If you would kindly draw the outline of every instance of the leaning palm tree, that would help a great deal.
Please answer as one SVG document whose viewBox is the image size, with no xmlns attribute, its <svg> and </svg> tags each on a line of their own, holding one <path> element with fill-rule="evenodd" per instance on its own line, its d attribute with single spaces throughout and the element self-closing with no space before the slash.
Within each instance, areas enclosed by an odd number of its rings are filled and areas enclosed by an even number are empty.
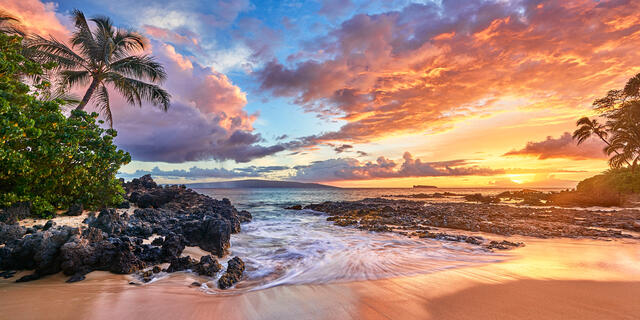
<svg viewBox="0 0 640 320">
<path fill-rule="evenodd" d="M 601 124 L 595 119 L 591 120 L 589 117 L 584 117 L 579 119 L 576 124 L 578 127 L 573 134 L 573 139 L 577 140 L 578 145 L 582 143 L 586 140 L 593 135 L 597 136 L 604 142 L 608 145 L 610 145 L 606 138 L 608 134 L 605 126 Z"/>
<path fill-rule="evenodd" d="M 573 134 L 573 139 L 576 140 L 578 145 L 582 144 L 584 142 L 590 137 L 594 135 L 601 139 L 607 146 L 605 147 L 604 151 L 609 155 L 614 153 L 620 158 L 619 161 L 625 162 L 625 160 L 628 165 L 629 163 L 626 158 L 621 158 L 617 148 L 611 148 L 611 143 L 607 139 L 608 135 L 608 131 L 606 126 L 601 124 L 595 119 L 591 119 L 587 117 L 582 117 L 584 118 L 579 119 L 576 124 L 578 127 Z"/>
<path fill-rule="evenodd" d="M 89 102 L 93 100 L 111 126 L 113 122 L 109 99 L 109 91 L 107 85 L 116 89 L 130 104 L 141 106 L 142 101 L 148 101 L 166 111 L 169 107 L 170 95 L 157 84 L 166 79 L 166 74 L 162 65 L 157 62 L 154 57 L 146 54 L 138 54 L 147 47 L 147 40 L 141 35 L 135 32 L 114 27 L 112 22 L 108 17 L 98 16 L 90 19 L 96 26 L 92 29 L 81 11 L 74 9 L 73 14 L 75 25 L 75 31 L 72 36 L 70 47 L 52 37 L 48 39 L 38 36 L 33 37 L 29 42 L 29 48 L 34 50 L 37 59 L 43 62 L 56 62 L 59 73 L 59 84 L 61 89 L 68 90 L 75 86 L 88 86 L 85 93 L 75 110 L 83 110 Z"/>
<path fill-rule="evenodd" d="M 24 36 L 25 34 L 24 30 L 21 28 L 19 19 L 3 10 L 0 9 L 0 33 L 14 35 Z"/>
</svg>

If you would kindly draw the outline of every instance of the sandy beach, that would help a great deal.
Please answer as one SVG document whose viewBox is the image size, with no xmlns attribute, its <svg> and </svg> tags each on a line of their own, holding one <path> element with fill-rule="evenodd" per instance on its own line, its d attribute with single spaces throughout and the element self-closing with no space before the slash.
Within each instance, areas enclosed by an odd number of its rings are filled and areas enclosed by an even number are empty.
<svg viewBox="0 0 640 320">
<path fill-rule="evenodd" d="M 177 273 L 153 283 L 140 286 L 129 285 L 130 277 L 100 272 L 90 273 L 85 281 L 67 285 L 63 276 L 56 275 L 34 282 L 16 284 L 8 280 L 0 281 L 0 319 L 193 319 L 214 318 L 237 319 L 587 319 L 634 319 L 640 311 L 637 299 L 640 294 L 640 245 L 635 240 L 615 241 L 552 239 L 547 240 L 527 239 L 527 246 L 506 253 L 510 257 L 504 262 L 473 267 L 447 270 L 416 276 L 367 281 L 305 285 L 285 285 L 267 289 L 247 292 L 231 291 L 222 295 L 204 293 L 201 289 L 189 286 L 198 276 L 188 273 Z"/>
</svg>

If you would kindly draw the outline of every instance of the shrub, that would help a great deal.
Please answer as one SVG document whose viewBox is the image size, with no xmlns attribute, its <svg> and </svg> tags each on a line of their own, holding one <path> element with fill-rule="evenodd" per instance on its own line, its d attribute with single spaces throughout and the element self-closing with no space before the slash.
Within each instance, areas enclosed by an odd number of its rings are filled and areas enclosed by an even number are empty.
<svg viewBox="0 0 640 320">
<path fill-rule="evenodd" d="M 88 114 L 83 111 L 73 111 L 72 116 L 68 118 L 61 112 L 58 101 L 42 101 L 38 99 L 38 91 L 46 89 L 49 83 L 41 81 L 30 87 L 21 79 L 44 74 L 42 70 L 52 66 L 38 64 L 22 56 L 21 39 L 0 34 L 0 207 L 8 207 L 21 202 L 28 202 L 35 214 L 45 217 L 51 216 L 55 209 L 63 209 L 74 203 L 80 203 L 89 208 L 116 204 L 122 202 L 123 188 L 115 176 L 120 166 L 130 161 L 129 154 L 117 148 L 112 142 L 117 132 L 111 129 L 106 130 L 100 127 L 101 120 L 97 122 L 97 113 Z"/>
</svg>

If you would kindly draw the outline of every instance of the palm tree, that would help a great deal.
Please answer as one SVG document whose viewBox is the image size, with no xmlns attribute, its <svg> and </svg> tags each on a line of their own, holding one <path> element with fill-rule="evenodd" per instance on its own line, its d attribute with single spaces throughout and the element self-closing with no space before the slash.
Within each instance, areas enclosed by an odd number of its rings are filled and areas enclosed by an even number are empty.
<svg viewBox="0 0 640 320">
<path fill-rule="evenodd" d="M 578 145 L 582 144 L 586 140 L 593 135 L 595 135 L 601 139 L 607 146 L 604 151 L 609 155 L 612 153 L 616 153 L 616 156 L 620 156 L 616 148 L 612 148 L 612 144 L 607 140 L 608 135 L 608 131 L 606 126 L 601 124 L 595 119 L 589 119 L 588 117 L 584 117 L 579 119 L 576 124 L 578 127 L 573 134 L 573 139 L 576 140 Z M 620 161 L 624 162 L 629 163 L 625 158 L 621 158 Z"/>
<path fill-rule="evenodd" d="M 624 103 L 620 108 L 609 113 L 609 118 L 611 119 L 608 123 L 612 133 L 609 146 L 604 150 L 610 155 L 615 152 L 617 154 L 610 158 L 609 163 L 611 167 L 616 168 L 623 167 L 624 163 L 629 164 L 629 162 L 634 173 L 640 159 L 640 101 L 635 100 Z"/>
<path fill-rule="evenodd" d="M 112 22 L 108 17 L 98 16 L 90 19 L 96 26 L 91 29 L 83 13 L 78 10 L 73 10 L 75 30 L 72 36 L 70 47 L 52 37 L 48 39 L 38 36 L 32 37 L 28 45 L 35 53 L 37 59 L 43 62 L 55 62 L 59 71 L 60 89 L 67 90 L 78 85 L 82 86 L 89 85 L 76 110 L 83 110 L 92 99 L 98 108 L 104 115 L 108 123 L 112 125 L 112 115 L 110 107 L 108 85 L 121 94 L 130 104 L 141 106 L 142 101 L 148 101 L 166 111 L 169 107 L 170 94 L 156 84 L 166 80 L 166 74 L 163 66 L 157 62 L 154 57 L 144 54 L 135 54 L 147 48 L 147 40 L 141 35 L 135 32 L 114 27 Z"/>
<path fill-rule="evenodd" d="M 22 29 L 19 24 L 19 20 L 17 18 L 3 10 L 0 10 L 0 33 L 12 35 L 16 35 L 23 36 L 26 34 Z"/>
</svg>

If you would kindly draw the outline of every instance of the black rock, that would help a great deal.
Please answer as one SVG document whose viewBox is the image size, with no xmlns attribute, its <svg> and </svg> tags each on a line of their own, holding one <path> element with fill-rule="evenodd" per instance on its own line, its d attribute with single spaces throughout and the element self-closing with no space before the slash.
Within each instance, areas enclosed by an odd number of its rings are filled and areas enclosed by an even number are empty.
<svg viewBox="0 0 640 320">
<path fill-rule="evenodd" d="M 127 227 L 125 217 L 118 215 L 115 209 L 102 209 L 99 214 L 97 218 L 88 217 L 85 221 L 89 226 L 100 229 L 109 235 L 112 236 L 118 235 L 125 231 Z"/>
<path fill-rule="evenodd" d="M 200 262 L 193 267 L 194 271 L 200 275 L 212 277 L 220 271 L 222 267 L 217 260 L 210 255 L 205 256 L 201 257 Z"/>
<path fill-rule="evenodd" d="M 157 246 L 162 246 L 164 242 L 164 239 L 162 237 L 158 237 L 154 239 L 151 243 L 152 245 Z"/>
<path fill-rule="evenodd" d="M 83 207 L 82 203 L 77 203 L 72 205 L 71 205 L 65 215 L 72 216 L 77 216 L 81 215 L 83 211 Z"/>
<path fill-rule="evenodd" d="M 30 203 L 25 202 L 21 202 L 13 205 L 9 207 L 0 209 L 0 222 L 8 224 L 14 224 L 21 220 L 30 216 L 31 215 L 30 208 L 31 207 Z"/>
<path fill-rule="evenodd" d="M 294 206 L 287 207 L 284 209 L 293 210 L 302 210 L 302 206 L 300 205 L 292 205 Z"/>
<path fill-rule="evenodd" d="M 8 271 L 2 272 L 0 273 L 0 277 L 4 277 L 2 278 L 7 279 L 13 277 L 15 275 L 16 271 L 10 270 Z"/>
<path fill-rule="evenodd" d="M 26 233 L 28 231 L 23 227 L 17 224 L 8 225 L 0 222 L 0 245 L 20 240 Z"/>
<path fill-rule="evenodd" d="M 130 204 L 128 200 L 127 202 L 126 200 L 124 201 L 117 206 L 118 209 L 128 209 L 130 208 Z"/>
<path fill-rule="evenodd" d="M 172 233 L 167 235 L 164 240 L 162 245 L 161 252 L 164 261 L 171 261 L 180 256 L 185 247 L 185 240 L 183 236 Z"/>
<path fill-rule="evenodd" d="M 43 228 L 41 229 L 44 231 L 46 231 L 50 229 L 56 225 L 56 223 L 52 220 L 48 220 L 45 224 Z"/>
<path fill-rule="evenodd" d="M 218 285 L 220 289 L 225 289 L 231 287 L 241 279 L 245 268 L 243 261 L 237 256 L 229 260 L 226 272 L 218 281 Z"/>
<path fill-rule="evenodd" d="M 70 283 L 81 281 L 85 279 L 85 273 L 78 273 L 73 275 L 65 282 Z"/>
<path fill-rule="evenodd" d="M 171 261 L 170 265 L 167 269 L 167 272 L 173 272 L 182 271 L 190 269 L 192 269 L 198 262 L 190 257 L 191 256 L 186 256 L 184 257 L 176 258 Z"/>
<path fill-rule="evenodd" d="M 252 220 L 252 216 L 251 213 L 245 210 L 241 210 L 243 211 L 239 211 L 237 215 L 241 223 L 249 222 Z"/>
</svg>

